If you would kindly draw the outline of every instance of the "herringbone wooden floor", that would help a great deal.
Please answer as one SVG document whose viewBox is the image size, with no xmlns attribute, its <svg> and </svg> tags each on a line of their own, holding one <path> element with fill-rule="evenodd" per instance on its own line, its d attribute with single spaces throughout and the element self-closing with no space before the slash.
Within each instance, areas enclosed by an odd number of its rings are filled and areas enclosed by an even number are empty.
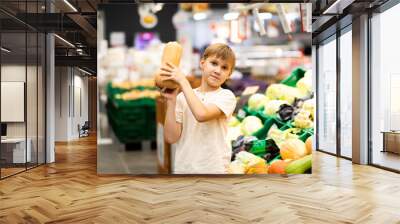
<svg viewBox="0 0 400 224">
<path fill-rule="evenodd" d="M 400 175 L 367 166 L 352 165 L 349 161 L 340 159 L 321 153 L 315 153 L 313 175 L 299 175 L 287 177 L 278 176 L 200 177 L 143 177 L 113 176 L 101 177 L 96 175 L 96 139 L 92 137 L 68 144 L 57 144 L 56 163 L 40 167 L 7 179 L 0 181 L 0 223 L 210 223 L 374 223 L 400 223 Z"/>
</svg>

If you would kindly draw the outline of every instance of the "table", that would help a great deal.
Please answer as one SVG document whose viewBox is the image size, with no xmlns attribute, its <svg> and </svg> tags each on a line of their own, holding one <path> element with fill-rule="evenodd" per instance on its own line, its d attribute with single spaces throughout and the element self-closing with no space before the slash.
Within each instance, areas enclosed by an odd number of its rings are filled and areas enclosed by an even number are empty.
<svg viewBox="0 0 400 224">
<path fill-rule="evenodd" d="M 400 131 L 384 131 L 380 132 L 383 133 L 383 151 L 381 152 L 390 152 L 398 154 L 400 154 Z"/>
<path fill-rule="evenodd" d="M 4 138 L 6 139 L 1 139 L 1 143 L 2 157 L 6 159 L 7 162 L 14 163 L 20 163 L 31 162 L 31 148 L 32 142 L 30 138 L 26 138 L 28 143 L 26 149 L 26 155 L 25 152 L 25 144 L 26 146 L 25 138 Z M 10 154 L 12 154 L 12 158 L 11 156 Z M 5 154 L 5 156 L 2 155 Z M 10 157 L 8 158 L 5 157 Z"/>
</svg>

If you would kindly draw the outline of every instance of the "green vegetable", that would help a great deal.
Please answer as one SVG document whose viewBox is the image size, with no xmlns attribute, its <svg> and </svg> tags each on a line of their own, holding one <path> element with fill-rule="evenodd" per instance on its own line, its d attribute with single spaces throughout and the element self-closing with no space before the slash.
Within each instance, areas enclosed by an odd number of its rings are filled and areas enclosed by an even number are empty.
<svg viewBox="0 0 400 224">
<path fill-rule="evenodd" d="M 299 128 L 311 128 L 313 127 L 313 123 L 311 113 L 309 111 L 305 110 L 300 110 L 300 112 L 295 116 L 294 121 L 294 125 Z"/>
<path fill-rule="evenodd" d="M 251 95 L 248 101 L 248 106 L 250 110 L 256 110 L 261 109 L 264 105 L 266 98 L 264 94 L 263 94 L 258 93 Z"/>
<path fill-rule="evenodd" d="M 279 110 L 281 105 L 284 104 L 288 104 L 288 102 L 287 101 L 279 100 L 270 100 L 266 102 L 264 108 L 264 114 L 267 115 L 276 115 Z"/>
<path fill-rule="evenodd" d="M 312 91 L 312 74 L 311 70 L 308 70 L 304 75 L 304 77 L 299 80 L 296 85 L 296 87 L 302 91 L 302 92 L 306 94 L 310 94 Z"/>
<path fill-rule="evenodd" d="M 229 119 L 228 124 L 229 127 L 234 127 L 240 125 L 240 121 L 235 117 L 233 116 Z"/>
<path fill-rule="evenodd" d="M 300 90 L 300 89 L 293 87 L 287 86 L 283 84 L 272 84 L 267 88 L 266 92 L 266 96 L 267 100 L 282 100 L 287 102 L 291 105 L 293 104 L 296 98 L 302 98 L 306 96 L 307 95 Z"/>
<path fill-rule="evenodd" d="M 310 154 L 299 159 L 295 160 L 287 165 L 285 169 L 285 172 L 288 174 L 303 174 L 304 172 L 312 167 L 312 154 Z"/>
<path fill-rule="evenodd" d="M 248 117 L 244 118 L 241 124 L 241 129 L 242 133 L 246 136 L 248 136 L 252 134 L 262 128 L 263 126 L 261 119 L 255 116 L 246 116 Z"/>
<path fill-rule="evenodd" d="M 315 108 L 314 104 L 313 99 L 311 99 L 304 101 L 304 102 L 302 106 L 302 110 L 305 110 L 310 112 L 311 118 L 313 121 L 314 119 L 314 106 Z"/>
</svg>

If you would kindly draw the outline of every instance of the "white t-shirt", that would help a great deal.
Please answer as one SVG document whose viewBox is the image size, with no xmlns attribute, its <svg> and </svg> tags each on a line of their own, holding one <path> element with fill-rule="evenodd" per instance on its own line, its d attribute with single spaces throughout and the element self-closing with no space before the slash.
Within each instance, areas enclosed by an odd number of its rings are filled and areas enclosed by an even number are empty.
<svg viewBox="0 0 400 224">
<path fill-rule="evenodd" d="M 177 122 L 182 123 L 182 131 L 181 136 L 176 145 L 176 150 L 174 162 L 174 174 L 222 174 L 227 172 L 225 166 L 230 163 L 232 150 L 226 140 L 227 130 L 227 122 L 236 107 L 236 99 L 234 95 L 230 90 L 220 88 L 217 90 L 204 93 L 195 88 L 194 91 L 198 98 L 205 104 L 215 104 L 226 116 L 218 119 L 214 119 L 206 122 L 198 122 L 194 117 L 183 93 L 178 94 L 175 113 Z"/>
</svg>

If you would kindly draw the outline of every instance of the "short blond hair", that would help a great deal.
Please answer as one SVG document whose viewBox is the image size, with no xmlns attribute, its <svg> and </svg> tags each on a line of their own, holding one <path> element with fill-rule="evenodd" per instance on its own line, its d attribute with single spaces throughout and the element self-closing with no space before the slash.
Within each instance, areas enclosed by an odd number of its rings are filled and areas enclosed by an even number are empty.
<svg viewBox="0 0 400 224">
<path fill-rule="evenodd" d="M 214 56 L 223 60 L 227 61 L 227 62 L 230 66 L 230 72 L 231 74 L 235 66 L 236 57 L 233 51 L 228 45 L 220 43 L 216 43 L 208 46 L 205 50 L 203 55 L 201 59 L 204 60 L 211 56 Z"/>
</svg>

